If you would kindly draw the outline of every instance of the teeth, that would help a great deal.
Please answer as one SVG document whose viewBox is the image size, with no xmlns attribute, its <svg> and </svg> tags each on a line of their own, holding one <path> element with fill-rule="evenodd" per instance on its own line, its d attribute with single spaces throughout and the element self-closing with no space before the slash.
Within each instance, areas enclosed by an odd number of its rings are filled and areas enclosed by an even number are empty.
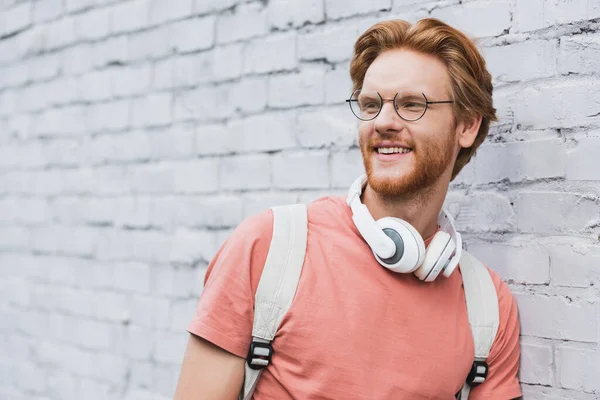
<svg viewBox="0 0 600 400">
<path fill-rule="evenodd" d="M 377 149 L 380 154 L 386 154 L 403 153 L 407 153 L 411 151 L 411 149 L 404 148 L 398 147 L 391 147 L 385 148 L 381 147 Z"/>
</svg>

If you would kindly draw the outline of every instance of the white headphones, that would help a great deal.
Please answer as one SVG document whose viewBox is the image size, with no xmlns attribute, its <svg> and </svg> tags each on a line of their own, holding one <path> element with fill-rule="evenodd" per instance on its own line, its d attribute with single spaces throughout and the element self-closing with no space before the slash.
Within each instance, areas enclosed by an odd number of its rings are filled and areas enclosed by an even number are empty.
<svg viewBox="0 0 600 400">
<path fill-rule="evenodd" d="M 363 188 L 367 181 L 366 175 L 362 175 L 351 185 L 346 202 L 351 208 L 353 214 L 352 218 L 360 233 L 371 248 L 376 259 L 383 266 L 395 272 L 402 273 L 408 273 L 413 272 L 421 281 L 432 282 L 442 271 L 444 276 L 449 277 L 457 267 L 462 251 L 462 239 L 460 233 L 456 231 L 453 219 L 443 208 L 438 218 L 440 229 L 435 235 L 426 250 L 424 241 L 416 229 L 404 220 L 393 217 L 385 217 L 375 221 L 365 205 L 361 202 L 360 198 Z"/>
</svg>

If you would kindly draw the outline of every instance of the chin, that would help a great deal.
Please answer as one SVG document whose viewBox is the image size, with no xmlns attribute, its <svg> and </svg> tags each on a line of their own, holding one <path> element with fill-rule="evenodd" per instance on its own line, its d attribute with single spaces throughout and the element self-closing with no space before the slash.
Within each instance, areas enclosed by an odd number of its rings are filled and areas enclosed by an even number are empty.
<svg viewBox="0 0 600 400">
<path fill-rule="evenodd" d="M 404 194 L 411 193 L 418 191 L 422 186 L 421 180 L 415 171 L 404 172 L 382 171 L 367 167 L 367 175 L 369 186 L 377 193 L 382 196 L 388 197 L 392 197 Z"/>
</svg>

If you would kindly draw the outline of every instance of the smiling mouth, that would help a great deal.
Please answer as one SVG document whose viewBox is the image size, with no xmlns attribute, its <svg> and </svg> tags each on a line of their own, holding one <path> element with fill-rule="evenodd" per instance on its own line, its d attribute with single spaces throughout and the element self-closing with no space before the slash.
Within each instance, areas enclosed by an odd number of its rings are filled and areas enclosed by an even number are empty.
<svg viewBox="0 0 600 400">
<path fill-rule="evenodd" d="M 397 147 L 376 147 L 378 148 L 374 148 L 374 151 L 382 155 L 404 154 L 410 153 L 412 150 L 411 148 Z"/>
</svg>

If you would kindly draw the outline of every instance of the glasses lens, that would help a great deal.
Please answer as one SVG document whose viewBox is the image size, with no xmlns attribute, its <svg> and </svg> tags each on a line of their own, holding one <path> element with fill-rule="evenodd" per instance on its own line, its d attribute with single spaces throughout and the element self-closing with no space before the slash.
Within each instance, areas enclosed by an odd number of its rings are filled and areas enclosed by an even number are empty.
<svg viewBox="0 0 600 400">
<path fill-rule="evenodd" d="M 410 121 L 414 121 L 420 119 L 424 114 L 426 110 L 427 106 L 426 99 L 423 94 L 411 93 L 399 93 L 396 97 L 395 103 L 396 109 L 401 118 Z"/>
<path fill-rule="evenodd" d="M 350 106 L 353 113 L 356 117 L 362 120 L 371 120 L 375 118 L 381 109 L 381 98 L 376 91 L 367 91 L 357 90 L 352 95 L 350 101 Z"/>
</svg>

